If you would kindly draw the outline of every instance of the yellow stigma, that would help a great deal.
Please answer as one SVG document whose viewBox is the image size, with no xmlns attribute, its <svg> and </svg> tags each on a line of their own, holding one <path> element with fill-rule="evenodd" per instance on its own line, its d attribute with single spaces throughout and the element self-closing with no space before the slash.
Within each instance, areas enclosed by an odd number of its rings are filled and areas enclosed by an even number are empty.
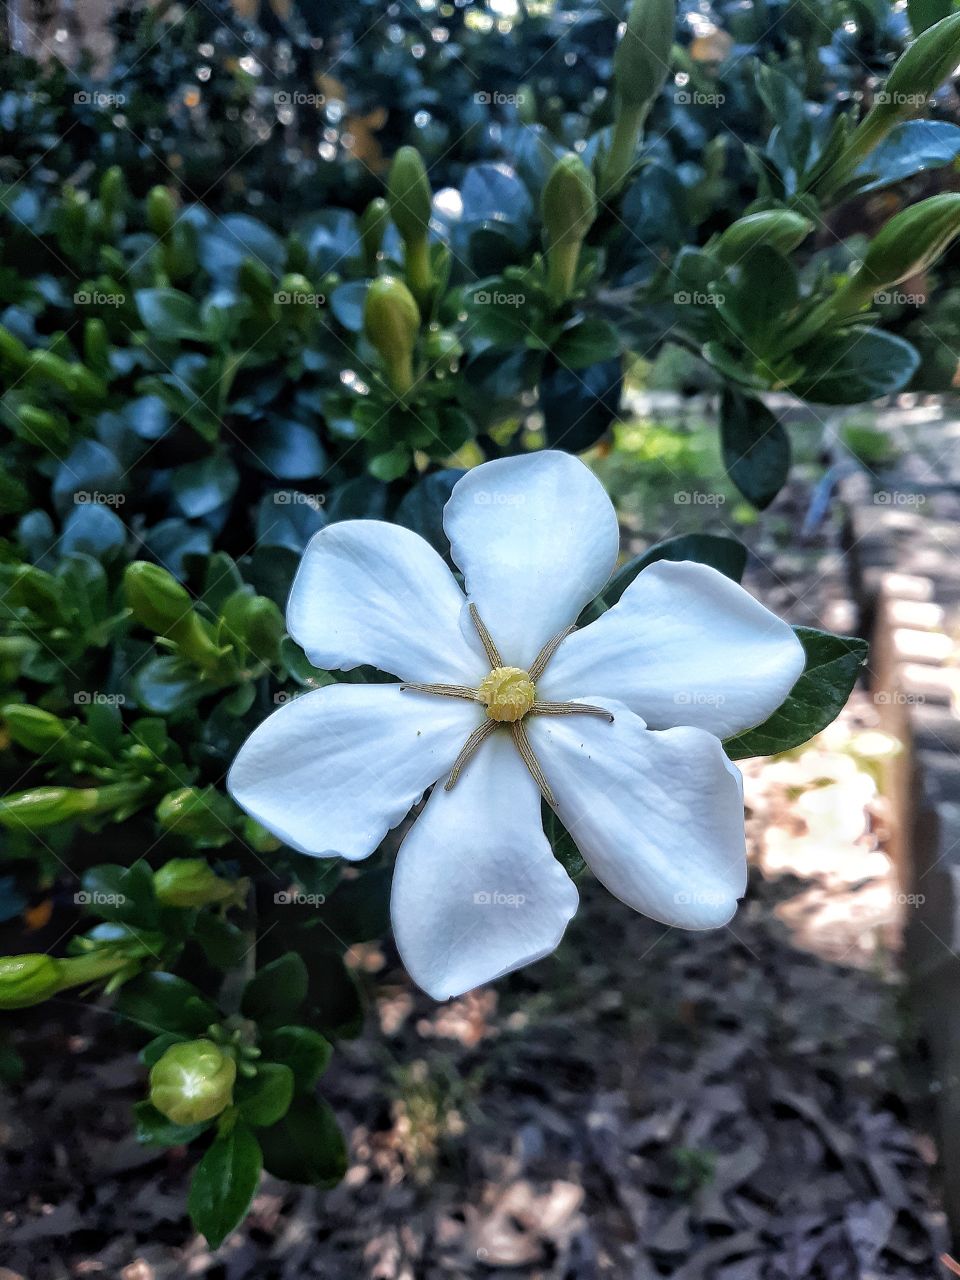
<svg viewBox="0 0 960 1280">
<path fill-rule="evenodd" d="M 527 672 L 516 667 L 496 667 L 482 680 L 478 688 L 479 700 L 487 707 L 487 715 L 493 720 L 503 722 L 517 722 L 533 707 L 535 699 L 535 687 Z"/>
</svg>

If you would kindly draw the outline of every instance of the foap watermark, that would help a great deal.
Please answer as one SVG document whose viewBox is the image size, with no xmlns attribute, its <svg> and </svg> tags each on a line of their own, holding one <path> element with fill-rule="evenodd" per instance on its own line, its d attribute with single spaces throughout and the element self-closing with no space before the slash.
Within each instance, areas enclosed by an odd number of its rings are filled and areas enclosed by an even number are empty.
<svg viewBox="0 0 960 1280">
<path fill-rule="evenodd" d="M 525 494 L 484 490 L 480 490 L 474 496 L 475 505 L 494 506 L 521 506 L 525 504 L 526 498 Z"/>
<path fill-rule="evenodd" d="M 280 891 L 274 894 L 274 904 L 279 905 L 291 905 L 317 907 L 325 905 L 326 899 L 324 894 L 306 893 L 298 888 L 293 888 L 286 891 Z"/>
<path fill-rule="evenodd" d="M 98 90 L 77 91 L 73 96 L 74 105 L 82 105 L 93 106 L 99 109 L 119 107 L 124 105 L 127 100 L 126 95 L 122 93 L 106 92 Z"/>
<path fill-rule="evenodd" d="M 75 904 L 81 906 L 94 906 L 98 907 L 107 906 L 113 907 L 124 905 L 127 899 L 123 893 L 107 893 L 99 891 L 78 891 L 73 898 Z"/>
<path fill-rule="evenodd" d="M 726 501 L 725 495 L 716 493 L 701 491 L 676 491 L 673 497 L 674 505 L 711 506 L 719 507 L 724 505 Z"/>
<path fill-rule="evenodd" d="M 896 903 L 901 906 L 907 906 L 916 908 L 922 906 L 926 900 L 926 895 L 919 893 L 897 893 L 895 896 Z"/>
<path fill-rule="evenodd" d="M 473 94 L 473 102 L 479 105 L 498 106 L 519 106 L 528 100 L 529 95 L 523 92 L 515 93 L 505 93 L 498 90 L 486 91 L 482 90 Z"/>
<path fill-rule="evenodd" d="M 673 699 L 676 705 L 693 706 L 704 706 L 721 707 L 726 703 L 726 698 L 723 694 L 700 692 L 677 692 Z"/>
<path fill-rule="evenodd" d="M 920 307 L 926 304 L 927 298 L 924 293 L 907 293 L 895 290 L 877 292 L 873 296 L 873 305 L 898 305 Z"/>
<path fill-rule="evenodd" d="M 715 906 L 723 905 L 728 900 L 728 896 L 720 891 L 701 890 L 699 891 L 680 891 L 673 895 L 674 902 L 678 905 L 692 905 Z"/>
<path fill-rule="evenodd" d="M 929 102 L 928 94 L 920 93 L 907 93 L 895 91 L 879 90 L 874 97 L 874 103 L 878 105 L 889 105 L 901 107 L 922 108 Z"/>
<path fill-rule="evenodd" d="M 115 492 L 91 491 L 82 490 L 74 492 L 73 499 L 75 505 L 95 505 L 119 507 L 125 503 L 126 499 L 124 494 Z"/>
<path fill-rule="evenodd" d="M 274 505 L 307 506 L 316 511 L 320 510 L 325 503 L 326 498 L 324 494 L 312 494 L 291 490 L 274 492 L 273 499 Z"/>
<path fill-rule="evenodd" d="M 326 103 L 326 98 L 324 94 L 313 92 L 307 93 L 299 91 L 279 91 L 274 94 L 274 104 L 278 107 L 301 106 L 309 106 L 315 108 L 323 107 Z"/>
<path fill-rule="evenodd" d="M 874 495 L 873 501 L 875 505 L 919 508 L 927 504 L 927 496 L 921 493 L 892 490 L 879 490 Z"/>
<path fill-rule="evenodd" d="M 674 95 L 674 102 L 678 105 L 685 105 L 703 107 L 720 107 L 726 102 L 726 95 L 721 92 L 706 92 L 698 90 L 680 89 Z"/>
<path fill-rule="evenodd" d="M 679 290 L 673 296 L 673 300 L 676 305 L 711 306 L 719 306 L 725 304 L 725 294 L 712 292 Z"/>
<path fill-rule="evenodd" d="M 491 305 L 517 308 L 523 306 L 526 300 L 525 295 L 521 293 L 513 293 L 496 290 L 492 291 L 484 290 L 476 290 L 473 295 L 473 305 Z"/>
<path fill-rule="evenodd" d="M 325 294 L 315 293 L 298 290 L 289 291 L 281 290 L 274 293 L 274 302 L 279 305 L 306 306 L 317 308 L 324 306 L 326 301 Z"/>
<path fill-rule="evenodd" d="M 96 691 L 88 691 L 80 690 L 73 695 L 74 705 L 83 706 L 108 706 L 121 707 L 125 705 L 126 699 L 122 693 L 112 694 Z"/>
<path fill-rule="evenodd" d="M 526 898 L 524 894 L 506 893 L 496 890 L 491 891 L 478 891 L 473 893 L 473 904 L 483 906 L 504 906 L 512 908 L 517 908 L 525 904 Z"/>
<path fill-rule="evenodd" d="M 108 293 L 94 289 L 92 290 L 78 290 L 73 296 L 74 305 L 83 306 L 122 307 L 126 301 L 126 295 L 122 293 Z"/>
<path fill-rule="evenodd" d="M 925 696 L 921 694 L 909 693 L 899 690 L 879 691 L 874 695 L 873 700 L 876 705 L 885 706 L 912 706 L 925 704 L 926 700 Z"/>
</svg>

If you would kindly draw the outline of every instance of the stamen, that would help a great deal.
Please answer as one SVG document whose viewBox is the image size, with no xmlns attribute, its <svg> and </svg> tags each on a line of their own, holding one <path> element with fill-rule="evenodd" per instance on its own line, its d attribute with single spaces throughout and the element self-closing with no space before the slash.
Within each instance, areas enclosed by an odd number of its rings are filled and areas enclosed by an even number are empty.
<svg viewBox="0 0 960 1280">
<path fill-rule="evenodd" d="M 603 717 L 611 724 L 614 720 L 614 715 L 607 709 L 592 705 L 573 702 L 559 702 L 535 701 L 527 714 L 544 715 L 591 714 Z"/>
<path fill-rule="evenodd" d="M 491 636 L 481 618 L 475 605 L 471 603 L 469 607 L 470 614 L 478 633 L 480 639 L 492 668 L 498 668 L 503 666 L 503 661 Z"/>
<path fill-rule="evenodd" d="M 521 720 L 513 723 L 511 727 L 516 745 L 521 756 L 544 798 L 551 807 L 555 807 L 555 798 L 530 743 L 523 721 Z"/>
<path fill-rule="evenodd" d="M 535 682 L 542 674 L 547 664 L 552 657 L 563 640 L 575 630 L 576 626 L 570 626 L 545 645 L 538 654 L 528 672 L 531 679 Z"/>
<path fill-rule="evenodd" d="M 444 787 L 444 791 L 450 791 L 455 784 L 462 770 L 485 739 L 498 727 L 497 722 L 488 719 L 475 729 L 469 736 L 463 748 L 455 761 Z"/>
<path fill-rule="evenodd" d="M 477 690 L 468 686 L 451 684 L 406 682 L 400 685 L 400 691 L 412 690 L 426 693 L 475 701 L 479 700 Z"/>
</svg>

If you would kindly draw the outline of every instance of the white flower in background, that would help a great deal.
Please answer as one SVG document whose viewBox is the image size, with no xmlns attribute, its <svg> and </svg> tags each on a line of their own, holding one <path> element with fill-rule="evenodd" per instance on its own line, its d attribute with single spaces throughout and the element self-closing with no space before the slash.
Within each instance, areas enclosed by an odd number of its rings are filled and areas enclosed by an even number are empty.
<svg viewBox="0 0 960 1280">
<path fill-rule="evenodd" d="M 625 903 L 660 922 L 695 930 L 729 921 L 747 884 L 740 775 L 722 751 L 721 740 L 762 722 L 782 703 L 804 666 L 803 649 L 789 627 L 721 573 L 697 563 L 656 562 L 642 571 L 614 607 L 583 629 L 570 632 L 581 612 L 602 590 L 617 562 L 619 539 L 616 514 L 601 484 L 581 461 L 556 451 L 481 464 L 456 483 L 443 515 L 453 559 L 465 576 L 466 597 L 440 555 L 422 538 L 401 526 L 367 519 L 333 524 L 316 534 L 305 551 L 288 603 L 288 630 L 318 668 L 344 670 L 368 663 L 405 683 L 331 684 L 286 703 L 251 734 L 232 766 L 227 785 L 236 802 L 291 847 L 306 854 L 361 859 L 371 854 L 431 785 L 441 779 L 400 848 L 393 881 L 392 914 L 396 942 L 412 978 L 436 999 L 454 996 L 546 955 L 557 946 L 579 900 L 574 884 L 552 853 L 541 823 L 541 794 L 551 803 L 597 878 Z"/>
</svg>

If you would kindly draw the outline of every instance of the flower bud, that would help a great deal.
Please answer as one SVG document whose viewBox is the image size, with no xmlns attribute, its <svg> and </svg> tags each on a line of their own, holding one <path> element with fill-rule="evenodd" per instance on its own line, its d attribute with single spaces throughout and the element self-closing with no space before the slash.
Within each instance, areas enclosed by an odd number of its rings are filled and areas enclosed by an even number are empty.
<svg viewBox="0 0 960 1280">
<path fill-rule="evenodd" d="M 927 28 L 909 46 L 894 65 L 884 86 L 882 100 L 877 101 L 873 109 L 880 114 L 896 117 L 915 113 L 922 104 L 922 100 L 932 94 L 944 81 L 960 62 L 960 13 L 953 13 Z"/>
<path fill-rule="evenodd" d="M 456 359 L 463 354 L 463 348 L 455 331 L 441 327 L 435 323 L 430 325 L 426 331 L 424 339 L 424 353 L 427 359 L 432 363 Z"/>
<path fill-rule="evenodd" d="M 159 238 L 166 236 L 173 228 L 176 218 L 176 204 L 173 196 L 168 188 L 158 184 L 150 190 L 146 199 L 146 219 L 149 229 Z"/>
<path fill-rule="evenodd" d="M 427 238 L 431 213 L 432 197 L 426 170 L 420 154 L 413 146 L 400 147 L 394 158 L 388 180 L 388 194 L 390 213 L 406 245 Z"/>
<path fill-rule="evenodd" d="M 18 433 L 21 437 L 55 452 L 66 445 L 70 438 L 70 429 L 65 420 L 47 410 L 31 405 L 19 405 L 16 411 L 18 422 Z"/>
<path fill-rule="evenodd" d="M 137 621 L 157 634 L 167 635 L 171 629 L 175 629 L 192 609 L 192 600 L 185 588 L 165 569 L 158 565 L 142 561 L 136 561 L 128 565 L 124 575 L 123 586 L 127 603 Z"/>
<path fill-rule="evenodd" d="M 30 353 L 25 344 L 5 327 L 0 326 L 0 356 L 10 363 L 19 366 L 26 364 L 29 358 Z"/>
<path fill-rule="evenodd" d="M 387 382 L 398 396 L 406 394 L 413 384 L 412 357 L 420 326 L 420 312 L 414 297 L 404 283 L 394 277 L 386 276 L 373 281 L 367 291 L 364 315 L 365 334 L 383 361 Z"/>
<path fill-rule="evenodd" d="M 98 808 L 98 792 L 96 788 L 75 788 L 51 786 L 44 786 L 0 797 L 0 826 L 13 830 L 40 830 L 79 817 L 95 813 Z"/>
<path fill-rule="evenodd" d="M 368 204 L 361 218 L 360 231 L 365 266 L 368 274 L 373 275 L 376 269 L 376 264 L 386 227 L 390 217 L 390 208 L 387 201 L 381 197 L 377 197 Z"/>
<path fill-rule="evenodd" d="M 624 32 L 615 52 L 613 78 L 616 92 L 621 102 L 630 107 L 647 109 L 657 96 L 665 81 L 669 70 L 676 23 L 676 0 L 633 0 Z"/>
<path fill-rule="evenodd" d="M 214 1118 L 232 1103 L 233 1088 L 236 1077 L 236 1061 L 211 1041 L 204 1039 L 171 1045 L 150 1070 L 150 1103 L 176 1125 L 188 1126 Z"/>
<path fill-rule="evenodd" d="M 171 792 L 162 798 L 156 808 L 155 815 L 162 829 L 194 841 L 206 847 L 217 847 L 229 841 L 237 814 L 230 799 L 211 785 L 205 788 L 185 787 Z"/>
<path fill-rule="evenodd" d="M 109 336 L 104 322 L 97 317 L 90 317 L 85 321 L 84 332 L 84 359 L 91 368 L 101 373 L 109 372 L 109 359 L 111 347 Z"/>
<path fill-rule="evenodd" d="M 570 152 L 556 162 L 543 189 L 541 207 L 545 241 L 548 249 L 556 245 L 580 244 L 585 238 L 596 217 L 596 197 L 593 177 L 579 156 Z"/>
<path fill-rule="evenodd" d="M 786 209 L 763 211 L 747 215 L 736 221 L 722 233 L 713 251 L 716 257 L 726 265 L 735 265 L 749 250 L 761 246 L 769 246 L 781 253 L 788 254 L 801 243 L 814 228 L 812 221 L 795 212 Z"/>
<path fill-rule="evenodd" d="M 201 907 L 226 901 L 235 895 L 235 886 L 217 876 L 203 859 L 173 859 L 154 873 L 154 889 L 157 900 L 163 905 L 181 908 Z M 164 805 L 183 795 L 178 792 L 164 798 L 158 809 L 158 818 Z"/>
<path fill-rule="evenodd" d="M 253 596 L 244 610 L 244 637 L 248 650 L 255 659 L 264 665 L 269 666 L 277 660 L 280 643 L 285 632 L 285 626 L 282 613 L 274 601 L 264 596 Z"/>
<path fill-rule="evenodd" d="M 44 754 L 59 744 L 69 732 L 67 724 L 54 715 L 38 707 L 29 705 L 12 704 L 3 708 L 3 715 L 10 737 L 19 745 L 36 754 Z"/>
<path fill-rule="evenodd" d="M 858 270 L 849 282 L 835 296 L 834 309 L 854 310 L 870 300 L 877 291 L 898 283 L 930 267 L 945 251 L 951 242 L 960 232 L 960 193 L 949 192 L 928 198 L 903 210 L 890 219 L 870 243 Z"/>
<path fill-rule="evenodd" d="M 107 217 L 113 217 L 121 211 L 126 199 L 126 185 L 123 172 L 120 166 L 114 165 L 106 170 L 101 180 L 98 194 L 102 210 Z"/>
<path fill-rule="evenodd" d="M 62 986 L 61 962 L 48 954 L 37 953 L 12 956 L 0 957 L 0 1009 L 10 1010 L 28 1007 L 42 1002 L 58 992 Z"/>
<path fill-rule="evenodd" d="M 573 291 L 582 243 L 596 217 L 596 196 L 593 178 L 581 159 L 573 153 L 568 153 L 559 160 L 551 171 L 542 193 L 541 210 L 547 254 L 549 292 L 557 306 L 567 300 Z"/>
</svg>

